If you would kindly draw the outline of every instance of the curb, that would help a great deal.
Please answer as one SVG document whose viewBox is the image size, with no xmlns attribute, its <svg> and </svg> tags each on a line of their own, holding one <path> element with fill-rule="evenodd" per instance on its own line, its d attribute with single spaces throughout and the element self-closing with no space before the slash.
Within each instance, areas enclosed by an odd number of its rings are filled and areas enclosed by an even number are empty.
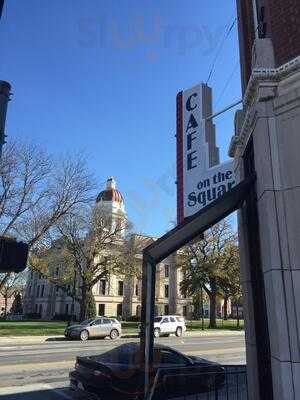
<svg viewBox="0 0 300 400">
<path fill-rule="evenodd" d="M 0 337 L 0 346 L 6 344 L 31 344 L 51 342 L 57 342 L 61 341 L 62 342 L 66 341 L 65 337 L 62 335 L 60 336 L 18 336 L 4 337 Z M 233 336 L 238 336 L 236 337 L 244 336 L 244 331 L 233 331 L 227 330 L 222 331 L 218 330 L 200 331 L 187 331 L 182 337 L 210 337 Z M 130 334 L 125 334 L 121 336 L 121 339 L 131 339 L 139 338 L 139 335 L 135 333 Z"/>
</svg>

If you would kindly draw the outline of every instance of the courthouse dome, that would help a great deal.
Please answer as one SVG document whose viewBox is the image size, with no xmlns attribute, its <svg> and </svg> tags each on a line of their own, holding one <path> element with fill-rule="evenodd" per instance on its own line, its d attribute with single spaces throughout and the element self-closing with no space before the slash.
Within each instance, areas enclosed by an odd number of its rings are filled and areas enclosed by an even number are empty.
<svg viewBox="0 0 300 400">
<path fill-rule="evenodd" d="M 124 203 L 124 200 L 122 195 L 121 192 L 116 189 L 116 183 L 115 179 L 112 177 L 107 180 L 106 190 L 100 192 L 96 199 L 96 203 L 103 202 L 101 201 L 107 202 L 111 202 Z"/>
</svg>

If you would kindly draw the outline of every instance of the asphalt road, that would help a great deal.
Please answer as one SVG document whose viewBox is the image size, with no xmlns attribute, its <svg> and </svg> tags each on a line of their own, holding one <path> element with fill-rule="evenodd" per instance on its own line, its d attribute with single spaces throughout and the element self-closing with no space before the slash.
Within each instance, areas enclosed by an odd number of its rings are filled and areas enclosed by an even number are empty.
<svg viewBox="0 0 300 400">
<path fill-rule="evenodd" d="M 1 344 L 0 338 L 0 400 L 63 400 L 84 399 L 68 389 L 68 372 L 73 369 L 76 356 L 98 354 L 106 351 L 124 342 L 135 341 L 132 339 L 120 339 L 113 342 L 109 340 L 92 340 L 87 342 L 71 341 L 51 341 L 43 343 L 29 344 Z M 168 338 L 162 338 L 158 341 L 170 346 L 188 355 L 198 355 L 204 358 L 226 364 L 245 364 L 245 345 L 243 336 L 231 335 L 233 336 L 217 336 L 177 338 L 172 336 Z"/>
</svg>

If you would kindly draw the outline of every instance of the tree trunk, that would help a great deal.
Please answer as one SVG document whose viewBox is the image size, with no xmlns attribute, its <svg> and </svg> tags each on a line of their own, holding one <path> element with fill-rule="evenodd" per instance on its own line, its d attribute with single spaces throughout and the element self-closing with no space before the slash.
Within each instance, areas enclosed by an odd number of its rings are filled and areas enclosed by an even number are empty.
<svg viewBox="0 0 300 400">
<path fill-rule="evenodd" d="M 201 298 L 199 293 L 197 291 L 197 293 L 194 298 L 194 318 L 197 320 L 201 319 L 200 318 L 201 312 Z"/>
<path fill-rule="evenodd" d="M 88 291 L 86 286 L 85 283 L 83 283 L 81 289 L 81 298 L 79 303 L 80 307 L 79 321 L 81 322 L 86 319 L 87 309 L 87 295 Z"/>
<path fill-rule="evenodd" d="M 203 287 L 201 287 L 200 295 L 201 299 L 200 301 L 201 303 L 201 329 L 204 330 L 204 311 L 203 296 Z"/>
<path fill-rule="evenodd" d="M 228 318 L 228 296 L 225 296 L 224 299 L 223 318 L 225 320 L 229 319 Z"/>
<path fill-rule="evenodd" d="M 239 310 L 239 306 L 237 303 L 236 307 L 237 313 L 237 326 L 239 329 L 240 325 Z"/>
<path fill-rule="evenodd" d="M 6 294 L 4 297 L 4 317 L 6 320 L 7 314 L 8 298 L 8 297 Z"/>
<path fill-rule="evenodd" d="M 211 290 L 211 293 L 209 297 L 210 299 L 210 315 L 209 328 L 215 328 L 217 327 L 216 320 L 216 292 L 215 290 Z"/>
</svg>

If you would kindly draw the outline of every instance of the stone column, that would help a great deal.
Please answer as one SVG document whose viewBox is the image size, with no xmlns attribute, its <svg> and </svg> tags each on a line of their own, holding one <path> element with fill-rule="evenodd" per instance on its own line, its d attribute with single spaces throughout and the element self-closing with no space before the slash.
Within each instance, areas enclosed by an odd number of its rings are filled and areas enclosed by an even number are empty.
<svg viewBox="0 0 300 400">
<path fill-rule="evenodd" d="M 271 42 L 265 39 L 256 42 L 254 50 L 254 68 L 244 100 L 244 113 L 237 114 L 237 131 L 231 147 L 231 153 L 235 155 L 237 173 L 243 178 L 242 158 L 248 142 L 252 136 L 257 177 L 257 202 L 259 225 L 259 240 L 267 310 L 267 321 L 269 333 L 274 400 L 294 400 L 300 398 L 300 57 L 277 69 L 273 68 Z M 247 362 L 248 366 L 248 380 L 250 400 L 259 399 L 259 385 L 256 340 L 253 289 L 254 285 L 249 258 L 247 231 L 245 221 L 240 212 L 239 221 L 242 279 L 245 305 Z"/>
</svg>

